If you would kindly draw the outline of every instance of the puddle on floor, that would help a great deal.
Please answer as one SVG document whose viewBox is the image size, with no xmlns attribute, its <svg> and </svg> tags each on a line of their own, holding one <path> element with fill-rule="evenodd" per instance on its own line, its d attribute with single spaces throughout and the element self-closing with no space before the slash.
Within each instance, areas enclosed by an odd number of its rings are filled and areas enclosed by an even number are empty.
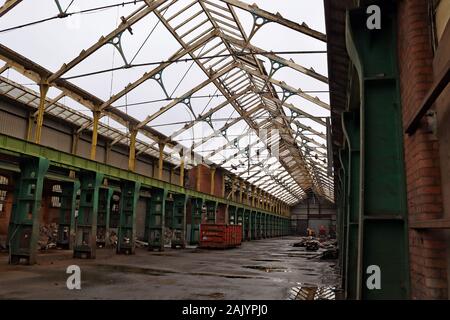
<svg viewBox="0 0 450 320">
<path fill-rule="evenodd" d="M 269 273 L 270 272 L 291 272 L 287 269 L 285 268 L 266 266 L 241 266 L 244 268 L 252 269 L 261 271 Z"/>
<path fill-rule="evenodd" d="M 291 300 L 336 300 L 336 287 L 332 286 L 319 286 L 303 283 L 299 283 L 299 285 L 290 289 L 288 299 Z"/>
<path fill-rule="evenodd" d="M 281 260 L 277 259 L 252 259 L 252 261 L 259 262 L 281 262 Z"/>
<path fill-rule="evenodd" d="M 194 295 L 196 296 L 208 299 L 222 299 L 226 296 L 223 293 L 219 292 L 216 292 L 212 293 L 206 294 L 202 294 L 198 293 Z"/>
</svg>

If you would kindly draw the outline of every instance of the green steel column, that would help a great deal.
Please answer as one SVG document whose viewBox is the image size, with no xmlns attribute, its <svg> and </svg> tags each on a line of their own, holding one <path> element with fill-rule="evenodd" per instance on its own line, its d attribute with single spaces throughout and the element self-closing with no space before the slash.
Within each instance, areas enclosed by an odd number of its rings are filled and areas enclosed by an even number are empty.
<svg viewBox="0 0 450 320">
<path fill-rule="evenodd" d="M 256 223 L 256 212 L 251 210 L 250 215 L 251 223 L 250 221 L 251 227 L 251 240 L 253 240 L 257 239 L 257 235 L 256 228 L 257 228 Z"/>
<path fill-rule="evenodd" d="M 242 229 L 242 239 L 243 241 L 245 237 L 244 228 L 244 216 L 243 218 L 244 212 L 244 208 L 240 207 L 238 207 L 236 211 L 237 220 L 237 225 L 241 225 Z"/>
<path fill-rule="evenodd" d="M 186 208 L 188 197 L 184 194 L 174 194 L 174 204 L 173 217 L 172 224 L 173 234 L 171 242 L 171 247 L 175 248 L 178 246 L 182 248 L 186 248 L 186 232 L 185 234 L 186 226 Z"/>
<path fill-rule="evenodd" d="M 266 221 L 266 217 L 267 215 L 268 214 L 264 213 L 262 215 L 262 236 L 264 239 L 267 238 Z"/>
<path fill-rule="evenodd" d="M 97 239 L 104 239 L 102 242 L 104 246 L 110 246 L 110 219 L 111 199 L 113 195 L 114 189 L 106 187 L 101 187 L 99 191 L 99 202 L 97 218 Z"/>
<path fill-rule="evenodd" d="M 200 198 L 195 198 L 191 199 L 191 228 L 190 245 L 194 245 L 199 243 L 199 233 L 202 215 L 203 206 L 204 204 L 204 200 Z"/>
<path fill-rule="evenodd" d="M 103 180 L 103 175 L 96 172 L 84 171 L 80 175 L 80 201 L 77 220 L 77 226 L 75 238 L 74 250 L 73 254 L 74 258 L 95 258 L 96 252 L 97 220 L 99 197 L 99 192 L 100 186 Z"/>
<path fill-rule="evenodd" d="M 347 292 L 347 278 L 346 280 L 347 274 L 346 272 L 347 268 L 347 256 L 348 258 L 347 250 L 348 246 L 347 242 L 348 236 L 348 212 L 347 208 L 348 200 L 348 152 L 347 143 L 345 143 L 345 147 L 339 150 L 339 160 L 342 168 L 338 171 L 336 179 L 339 181 L 338 195 L 338 199 L 337 203 L 339 208 L 338 216 L 339 220 L 339 228 L 337 231 L 337 236 L 339 247 L 339 262 L 341 273 L 341 281 L 344 292 Z"/>
<path fill-rule="evenodd" d="M 216 201 L 206 201 L 206 211 L 207 209 L 206 216 L 206 220 L 205 222 L 209 224 L 215 224 L 216 222 L 216 215 L 218 204 L 218 202 Z"/>
<path fill-rule="evenodd" d="M 228 224 L 233 225 L 237 224 L 237 208 L 235 206 L 229 205 L 228 208 L 228 215 L 229 219 Z"/>
<path fill-rule="evenodd" d="M 147 240 L 149 245 L 148 248 L 150 250 L 158 249 L 160 251 L 164 251 L 164 233 L 165 211 L 166 201 L 168 193 L 167 189 L 154 188 L 151 192 L 151 197 L 147 203 L 146 226 L 144 236 Z"/>
<path fill-rule="evenodd" d="M 29 264 L 36 264 L 36 251 L 39 234 L 39 216 L 41 205 L 44 177 L 49 165 L 49 161 L 44 158 L 21 158 L 20 169 L 20 175 L 16 183 L 14 195 L 14 201 L 10 221 L 8 233 L 8 242 L 10 253 L 10 264 L 18 264 L 23 259 Z"/>
<path fill-rule="evenodd" d="M 345 165 L 348 171 L 347 179 L 347 193 L 346 197 L 348 205 L 345 209 L 345 213 L 344 217 L 347 228 L 345 237 L 346 257 L 344 273 L 346 293 L 348 299 L 357 299 L 357 276 L 358 254 L 359 246 L 358 242 L 359 224 L 359 208 L 360 168 L 360 113 L 358 112 L 346 112 L 342 113 L 343 129 L 345 135 L 348 154 L 343 157 L 348 160 Z"/>
<path fill-rule="evenodd" d="M 251 210 L 245 210 L 244 214 L 245 220 L 245 239 L 246 241 L 250 241 L 252 238 L 252 227 L 251 214 Z"/>
<path fill-rule="evenodd" d="M 366 26 L 367 16 L 366 7 L 349 11 L 347 15 L 347 46 L 349 54 L 358 72 L 361 102 L 361 161 L 359 227 L 358 239 L 359 245 L 357 276 L 357 299 L 396 299 L 409 298 L 408 239 L 405 172 L 403 153 L 403 141 L 397 65 L 397 38 L 396 4 L 387 2 L 380 3 L 382 19 L 381 30 L 369 30 Z M 370 290 L 366 284 L 368 276 L 367 271 L 369 266 L 378 266 L 381 271 L 381 289 Z"/>
<path fill-rule="evenodd" d="M 61 184 L 62 191 L 60 197 L 60 209 L 58 225 L 57 246 L 66 249 L 73 250 L 73 246 L 75 237 L 75 219 L 76 201 L 77 193 L 80 187 L 79 180 L 74 182 L 65 182 Z"/>
<path fill-rule="evenodd" d="M 165 203 L 164 225 L 164 228 L 167 229 L 171 229 L 173 228 L 172 223 L 173 225 L 174 209 L 174 201 L 173 194 L 169 193 Z"/>
<path fill-rule="evenodd" d="M 116 252 L 119 254 L 134 254 L 135 250 L 136 226 L 136 217 L 137 203 L 139 198 L 139 194 L 141 183 L 134 181 L 123 181 L 121 185 L 120 214 L 120 220 L 118 232 L 118 242 Z"/>
</svg>

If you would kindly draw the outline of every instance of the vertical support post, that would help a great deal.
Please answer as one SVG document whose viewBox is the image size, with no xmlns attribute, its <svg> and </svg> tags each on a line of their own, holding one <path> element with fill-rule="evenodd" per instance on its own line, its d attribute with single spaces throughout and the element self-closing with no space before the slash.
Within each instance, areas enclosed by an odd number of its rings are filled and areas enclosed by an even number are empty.
<svg viewBox="0 0 450 320">
<path fill-rule="evenodd" d="M 222 198 L 225 198 L 225 181 L 226 175 L 224 171 L 222 171 L 222 180 L 221 178 L 222 184 L 222 192 L 221 194 Z"/>
<path fill-rule="evenodd" d="M 256 190 L 256 186 L 252 186 L 250 187 L 251 189 L 251 198 L 252 196 L 251 202 L 251 206 L 254 207 L 255 207 Z"/>
<path fill-rule="evenodd" d="M 349 55 L 358 73 L 359 86 L 360 92 L 354 95 L 361 98 L 357 103 L 360 110 L 360 151 L 359 214 L 356 299 L 400 299 L 409 297 L 408 235 L 406 193 L 406 182 L 403 153 L 403 138 L 397 64 L 397 29 L 396 4 L 384 1 L 380 4 L 383 14 L 383 30 L 368 30 L 366 26 L 367 16 L 365 7 L 347 11 L 346 42 Z M 382 271 L 380 290 L 371 290 L 366 286 L 367 268 L 373 265 L 378 266 Z"/>
<path fill-rule="evenodd" d="M 97 238 L 101 244 L 106 247 L 110 246 L 110 215 L 111 199 L 113 195 L 114 189 L 107 187 L 101 187 L 99 191 L 99 201 L 97 219 Z"/>
<path fill-rule="evenodd" d="M 185 248 L 186 246 L 186 236 L 185 232 L 186 228 L 186 213 L 187 195 L 183 194 L 174 194 L 173 199 L 174 197 L 174 201 L 173 218 L 172 225 L 173 235 L 171 241 L 171 247 L 174 248 L 178 247 Z"/>
<path fill-rule="evenodd" d="M 74 258 L 95 258 L 96 251 L 97 219 L 99 199 L 99 191 L 103 178 L 101 173 L 85 171 L 80 173 L 80 201 L 77 222 L 77 226 L 75 238 L 74 253 L 73 252 Z"/>
<path fill-rule="evenodd" d="M 237 208 L 235 206 L 229 205 L 227 209 L 228 211 L 228 224 L 233 225 L 237 224 L 237 217 L 236 219 Z"/>
<path fill-rule="evenodd" d="M 164 161 L 163 163 L 164 157 L 164 152 L 165 144 L 160 142 L 158 144 L 159 150 L 158 167 L 158 178 L 159 180 L 163 180 L 163 169 Z"/>
<path fill-rule="evenodd" d="M 193 198 L 191 201 L 191 229 L 190 244 L 193 245 L 198 244 L 199 242 L 200 231 L 200 227 L 202 216 L 204 201 L 203 199 L 199 198 Z"/>
<path fill-rule="evenodd" d="M 118 232 L 118 242 L 116 252 L 119 254 L 134 254 L 135 250 L 136 226 L 136 214 L 137 204 L 139 197 L 140 186 L 141 186 L 140 182 L 132 181 L 123 181 L 121 185 L 120 214 L 120 220 Z"/>
<path fill-rule="evenodd" d="M 246 230 L 245 235 L 247 241 L 250 241 L 252 238 L 251 232 L 252 228 L 251 214 L 251 210 L 245 210 L 244 214 L 245 226 L 246 227 L 245 230 Z"/>
<path fill-rule="evenodd" d="M 206 201 L 206 211 L 207 209 L 206 215 L 206 219 L 205 223 L 211 224 L 215 224 L 216 222 L 216 214 L 218 203 L 219 202 L 213 201 Z"/>
<path fill-rule="evenodd" d="M 28 115 L 27 126 L 27 133 L 26 137 L 27 141 L 32 141 L 33 137 L 33 127 L 36 120 L 36 119 L 31 111 Z"/>
<path fill-rule="evenodd" d="M 61 184 L 62 192 L 60 198 L 60 211 L 58 223 L 57 246 L 66 249 L 73 250 L 73 246 L 75 237 L 75 219 L 76 199 L 77 193 L 80 187 L 79 181 L 75 181 L 73 182 L 65 182 Z"/>
<path fill-rule="evenodd" d="M 196 176 L 196 191 L 199 191 L 200 193 L 201 185 L 201 173 L 202 169 L 201 171 L 202 165 L 200 164 L 197 165 Z"/>
<path fill-rule="evenodd" d="M 36 250 L 39 233 L 39 216 L 41 204 L 44 178 L 49 166 L 49 161 L 44 158 L 22 158 L 20 165 L 20 176 L 16 184 L 14 195 L 14 203 L 12 211 L 8 233 L 8 241 L 10 253 L 9 264 L 17 264 L 21 262 L 21 259 L 25 259 L 28 264 L 36 264 Z"/>
<path fill-rule="evenodd" d="M 40 145 L 42 133 L 42 129 L 44 117 L 46 98 L 49 89 L 49 85 L 45 83 L 41 82 L 39 85 L 40 91 L 40 99 L 37 116 L 37 122 L 35 130 L 35 143 Z"/>
<path fill-rule="evenodd" d="M 151 190 L 151 198 L 147 201 L 146 227 L 144 236 L 148 242 L 148 249 L 151 250 L 157 249 L 160 251 L 164 251 L 164 237 L 166 201 L 168 193 L 167 189 L 162 189 L 156 188 Z"/>
<path fill-rule="evenodd" d="M 180 152 L 180 170 L 179 185 L 182 187 L 184 187 L 184 177 L 185 163 L 185 159 L 184 154 L 182 149 Z"/>
<path fill-rule="evenodd" d="M 131 129 L 130 132 L 130 136 L 129 153 L 128 170 L 133 172 L 135 171 L 136 163 L 136 139 L 138 131 L 137 129 Z"/>
<path fill-rule="evenodd" d="M 214 195 L 215 191 L 215 179 L 216 167 L 214 166 L 212 166 L 210 170 L 211 175 L 210 188 L 210 194 L 213 195 Z"/>
<path fill-rule="evenodd" d="M 239 203 L 242 204 L 243 202 L 243 197 L 245 184 L 244 181 L 241 180 L 240 183 L 239 198 Z"/>
<path fill-rule="evenodd" d="M 244 208 L 240 207 L 238 207 L 236 211 L 236 224 L 242 226 L 242 239 L 244 240 L 245 233 L 244 228 Z"/>
<path fill-rule="evenodd" d="M 98 129 L 99 121 L 101 113 L 99 110 L 94 110 L 93 113 L 93 122 L 92 127 L 93 125 L 92 132 L 91 148 L 90 155 L 90 159 L 95 161 L 96 159 L 96 154 L 98 135 Z"/>
</svg>

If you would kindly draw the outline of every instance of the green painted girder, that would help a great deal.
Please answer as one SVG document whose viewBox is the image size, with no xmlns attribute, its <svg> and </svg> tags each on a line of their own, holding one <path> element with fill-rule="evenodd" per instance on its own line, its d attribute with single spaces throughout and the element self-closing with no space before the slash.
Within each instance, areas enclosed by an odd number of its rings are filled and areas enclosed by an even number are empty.
<svg viewBox="0 0 450 320">
<path fill-rule="evenodd" d="M 148 243 L 148 249 L 151 250 L 157 249 L 160 251 L 164 251 L 164 239 L 165 217 L 165 210 L 168 193 L 167 189 L 162 189 L 154 188 L 151 192 L 151 198 L 149 198 L 147 202 L 146 213 L 146 226 L 144 236 Z"/>
<path fill-rule="evenodd" d="M 100 241 L 105 246 L 110 246 L 110 221 L 111 203 L 111 199 L 114 192 L 114 188 L 105 187 L 101 187 L 99 191 L 99 203 L 97 217 L 97 239 L 104 239 L 104 241 Z"/>
<path fill-rule="evenodd" d="M 13 206 L 10 221 L 7 240 L 10 252 L 10 259 L 9 263 L 14 264 L 20 263 L 23 258 L 29 264 L 36 264 L 36 251 L 39 234 L 39 220 L 41 205 L 44 177 L 49 166 L 49 162 L 46 158 L 22 157 L 20 163 L 20 172 L 15 187 Z"/>
<path fill-rule="evenodd" d="M 116 250 L 117 254 L 134 254 L 135 250 L 136 226 L 136 217 L 137 203 L 139 198 L 140 184 L 139 182 L 131 181 L 122 181 L 120 201 L 120 219 L 118 231 L 118 242 Z"/>
<path fill-rule="evenodd" d="M 72 250 L 75 238 L 75 217 L 76 203 L 77 193 L 80 187 L 79 181 L 75 181 L 73 182 L 65 182 L 61 183 L 60 205 L 59 214 L 58 227 L 57 242 L 57 246 L 63 248 L 67 249 Z"/>
<path fill-rule="evenodd" d="M 254 207 L 219 197 L 189 189 L 180 186 L 133 172 L 102 163 L 44 146 L 3 134 L 0 134 L 0 153 L 18 156 L 25 155 L 36 157 L 42 157 L 50 160 L 50 166 L 61 167 L 78 172 L 86 170 L 100 173 L 109 178 L 120 180 L 140 182 L 142 188 L 155 188 L 164 189 L 171 193 L 184 194 L 191 198 L 200 198 L 206 201 L 214 201 L 226 205 L 233 205 L 237 207 L 241 207 L 251 210 L 255 210 Z M 276 214 L 265 210 L 260 211 L 271 214 Z"/>
<path fill-rule="evenodd" d="M 361 102 L 361 148 L 359 196 L 359 208 L 357 290 L 357 299 L 400 299 L 409 298 L 408 236 L 405 173 L 403 151 L 403 140 L 397 64 L 397 44 L 396 33 L 397 29 L 396 4 L 387 1 L 379 3 L 382 15 L 382 30 L 368 30 L 366 26 L 367 17 L 366 8 L 353 9 L 347 13 L 346 40 L 349 55 L 358 72 Z M 381 289 L 370 290 L 366 284 L 367 268 L 374 265 L 381 269 Z"/>
<path fill-rule="evenodd" d="M 95 258 L 96 252 L 97 220 L 99 197 L 99 190 L 103 180 L 103 174 L 95 172 L 84 171 L 80 173 L 80 201 L 77 219 L 77 225 L 74 244 L 74 252 L 73 254 L 75 258 Z"/>
</svg>

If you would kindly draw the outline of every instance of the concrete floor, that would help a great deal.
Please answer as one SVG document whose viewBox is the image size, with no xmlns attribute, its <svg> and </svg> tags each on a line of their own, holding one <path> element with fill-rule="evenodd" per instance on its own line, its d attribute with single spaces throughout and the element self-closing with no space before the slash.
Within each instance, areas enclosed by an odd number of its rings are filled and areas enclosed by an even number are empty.
<svg viewBox="0 0 450 320">
<path fill-rule="evenodd" d="M 138 248 L 133 256 L 116 255 L 113 249 L 99 249 L 95 260 L 71 259 L 71 251 L 53 250 L 38 255 L 38 265 L 28 266 L 11 266 L 7 264 L 7 254 L 0 254 L 0 299 L 240 299 L 292 299 L 292 292 L 299 286 L 338 286 L 339 280 L 338 273 L 336 269 L 337 261 L 322 261 L 318 259 L 307 259 L 318 253 L 305 252 L 304 248 L 296 248 L 291 245 L 299 239 L 294 237 L 273 239 L 261 240 L 243 243 L 241 247 L 236 249 L 215 251 L 192 248 L 177 250 L 168 248 L 163 252 L 149 252 L 143 248 Z M 66 267 L 72 264 L 80 265 L 81 271 L 81 290 L 67 290 L 66 285 Z"/>
</svg>

